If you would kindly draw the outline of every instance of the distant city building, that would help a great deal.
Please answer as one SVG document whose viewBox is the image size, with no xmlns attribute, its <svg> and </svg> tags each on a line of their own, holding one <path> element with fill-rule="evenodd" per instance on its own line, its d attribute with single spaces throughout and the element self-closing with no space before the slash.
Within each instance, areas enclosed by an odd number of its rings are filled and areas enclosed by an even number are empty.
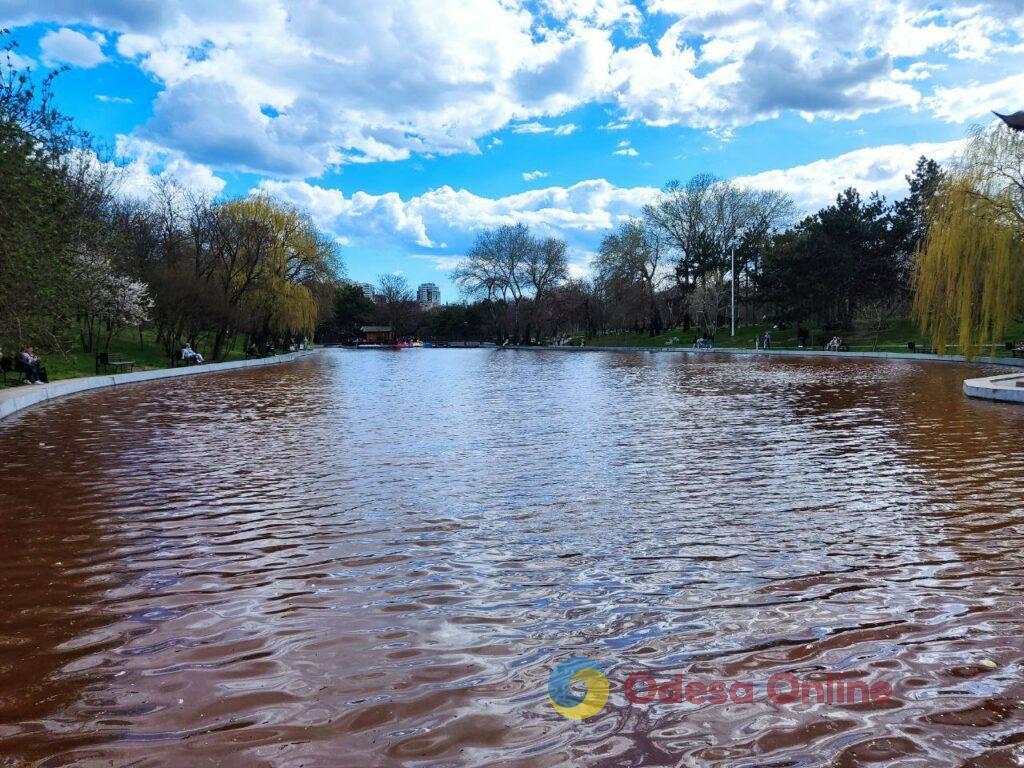
<svg viewBox="0 0 1024 768">
<path fill-rule="evenodd" d="M 441 301 L 441 295 L 439 287 L 435 284 L 431 283 L 423 283 L 418 287 L 417 294 L 417 301 L 424 307 L 431 307 L 438 306 Z"/>
<path fill-rule="evenodd" d="M 373 284 L 366 282 L 357 282 L 351 279 L 343 278 L 342 282 L 343 282 L 351 286 L 357 287 L 361 290 L 365 297 L 371 300 L 375 300 L 375 290 Z"/>
</svg>

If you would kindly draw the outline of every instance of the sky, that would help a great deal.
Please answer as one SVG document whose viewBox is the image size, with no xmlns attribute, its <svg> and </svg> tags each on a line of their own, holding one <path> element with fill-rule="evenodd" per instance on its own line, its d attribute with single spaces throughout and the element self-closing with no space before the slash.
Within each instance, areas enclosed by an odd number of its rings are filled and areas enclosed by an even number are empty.
<svg viewBox="0 0 1024 768">
<path fill-rule="evenodd" d="M 1024 0 L 716 0 L 174 0 L 0 0 L 0 26 L 11 30 L 14 63 L 40 73 L 66 66 L 55 85 L 56 101 L 119 167 L 121 195 L 143 195 L 164 176 L 211 195 L 245 195 L 259 190 L 303 208 L 337 240 L 350 278 L 373 283 L 381 273 L 401 273 L 412 284 L 437 282 L 446 301 L 458 300 L 449 272 L 483 228 L 519 221 L 569 242 L 570 273 L 583 277 L 604 233 L 639 211 L 665 183 L 704 173 L 789 192 L 801 211 L 814 211 L 848 185 L 898 198 L 904 194 L 904 177 L 922 153 L 943 162 L 954 158 L 971 126 L 989 122 L 992 111 L 1024 109 Z"/>
</svg>

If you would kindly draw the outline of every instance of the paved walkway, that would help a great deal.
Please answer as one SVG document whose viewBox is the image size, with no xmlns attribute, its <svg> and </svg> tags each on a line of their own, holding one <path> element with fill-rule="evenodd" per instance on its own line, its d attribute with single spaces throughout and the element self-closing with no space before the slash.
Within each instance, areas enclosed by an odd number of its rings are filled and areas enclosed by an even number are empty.
<svg viewBox="0 0 1024 768">
<path fill-rule="evenodd" d="M 79 392 L 106 387 L 173 377 L 212 373 L 240 368 L 285 363 L 315 353 L 316 349 L 263 358 L 174 368 L 147 370 L 122 374 L 95 376 L 61 380 L 45 384 L 13 386 L 0 389 L 0 419 L 38 403 Z"/>
</svg>

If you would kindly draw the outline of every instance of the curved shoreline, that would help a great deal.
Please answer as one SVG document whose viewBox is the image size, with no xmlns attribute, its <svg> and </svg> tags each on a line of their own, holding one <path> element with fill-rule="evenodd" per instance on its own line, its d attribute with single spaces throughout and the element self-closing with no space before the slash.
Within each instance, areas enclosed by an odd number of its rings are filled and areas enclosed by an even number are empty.
<svg viewBox="0 0 1024 768">
<path fill-rule="evenodd" d="M 967 362 L 962 355 L 943 355 L 920 353 L 882 352 L 839 352 L 804 349 L 771 349 L 717 348 L 703 349 L 680 347 L 596 346 L 573 347 L 565 346 L 510 346 L 505 349 L 540 351 L 553 350 L 575 352 L 619 352 L 670 353 L 699 355 L 706 354 L 723 354 L 757 356 L 789 356 L 908 360 L 926 362 L 959 363 L 996 365 L 1012 367 L 1024 367 L 1024 359 L 1012 358 L 976 357 Z"/>
<path fill-rule="evenodd" d="M 903 360 L 924 362 L 982 364 L 1024 368 L 1024 358 L 1007 358 L 979 357 L 968 361 L 959 355 L 941 355 L 917 353 L 868 352 L 841 352 L 810 350 L 757 350 L 730 348 L 704 349 L 669 347 L 664 348 L 650 347 L 536 347 L 516 346 L 509 349 L 522 350 L 557 350 L 579 352 L 628 352 L 702 354 L 724 354 L 758 356 L 844 357 L 849 358 Z M 963 385 L 963 394 L 970 398 L 1009 403 L 1024 404 L 1024 386 L 1018 387 L 1018 382 L 1024 382 L 1024 373 L 967 379 Z"/>
<path fill-rule="evenodd" d="M 289 362 L 313 354 L 317 350 L 308 350 L 269 357 L 183 367 L 147 370 L 121 374 L 103 375 L 60 380 L 46 384 L 29 385 L 0 389 L 0 420 L 37 404 L 84 391 L 121 385 L 175 377 L 213 373 L 249 367 L 271 365 Z"/>
</svg>

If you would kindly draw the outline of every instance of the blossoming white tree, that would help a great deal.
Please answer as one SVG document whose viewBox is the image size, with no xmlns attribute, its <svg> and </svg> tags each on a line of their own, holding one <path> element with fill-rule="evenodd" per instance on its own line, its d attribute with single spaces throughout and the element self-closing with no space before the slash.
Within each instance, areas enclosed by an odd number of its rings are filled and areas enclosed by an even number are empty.
<svg viewBox="0 0 1024 768">
<path fill-rule="evenodd" d="M 140 325 L 146 321 L 153 304 L 146 284 L 117 271 L 105 254 L 94 251 L 85 251 L 76 254 L 74 266 L 74 284 L 77 296 L 77 308 L 81 323 L 81 335 L 83 347 L 88 351 L 96 351 L 102 333 L 103 339 L 103 348 L 107 349 L 113 336 L 123 327 Z"/>
</svg>

